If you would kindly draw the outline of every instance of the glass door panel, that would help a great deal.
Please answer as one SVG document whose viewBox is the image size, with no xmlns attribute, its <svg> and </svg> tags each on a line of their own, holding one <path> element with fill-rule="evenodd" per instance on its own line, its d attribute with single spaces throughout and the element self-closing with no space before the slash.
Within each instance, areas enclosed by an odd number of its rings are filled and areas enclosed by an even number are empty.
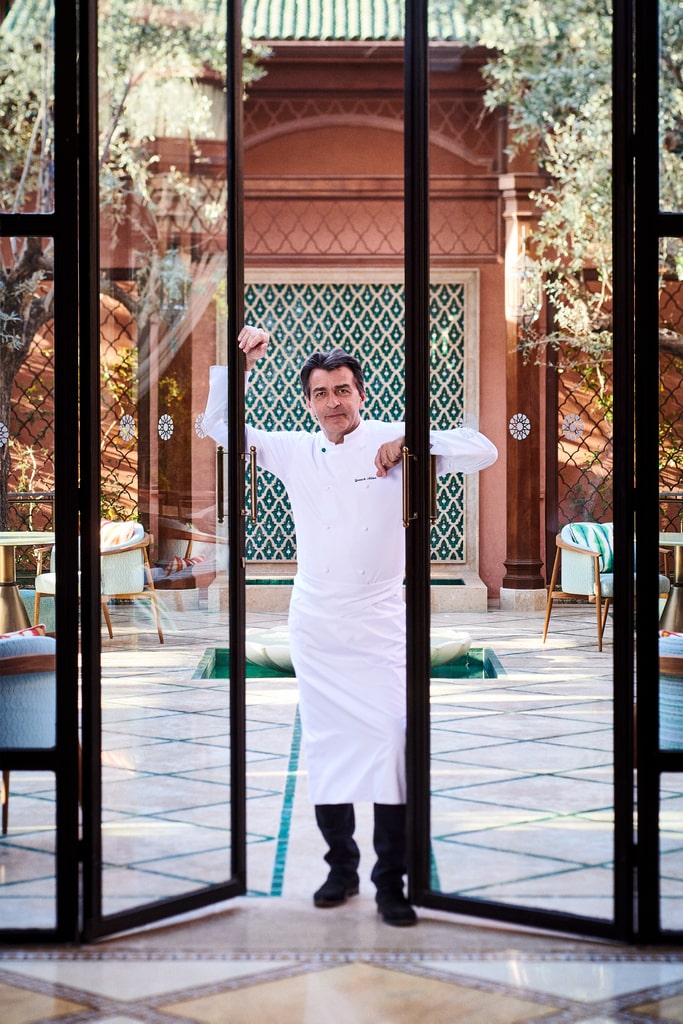
<svg viewBox="0 0 683 1024">
<path fill-rule="evenodd" d="M 0 748 L 2 827 L 0 834 L 0 930 L 4 940 L 75 939 L 77 929 L 78 817 L 77 653 L 78 649 L 76 539 L 77 506 L 78 330 L 77 226 L 75 216 L 77 189 L 75 133 L 77 120 L 75 10 L 63 7 L 58 23 L 54 4 L 47 0 L 28 12 L 25 5 L 4 5 L 0 17 L 0 46 L 3 56 L 0 129 L 0 470 Z M 63 568 L 56 585 L 54 551 L 58 534 Z"/>
<path fill-rule="evenodd" d="M 432 40 L 429 80 L 430 145 L 430 285 L 429 360 L 430 430 L 437 431 L 463 425 L 493 437 L 501 455 L 497 464 L 478 473 L 438 477 L 431 542 L 429 745 L 429 882 L 423 901 L 439 908 L 566 928 L 609 930 L 615 915 L 615 832 L 613 662 L 614 622 L 603 597 L 600 639 L 593 591 L 572 590 L 565 567 L 563 597 L 553 601 L 547 636 L 543 642 L 546 589 L 556 555 L 555 534 L 589 521 L 608 540 L 603 571 L 607 598 L 613 570 L 612 437 L 604 402 L 611 399 L 611 347 L 597 357 L 575 345 L 560 348 L 556 373 L 560 383 L 558 407 L 545 408 L 547 350 L 543 344 L 524 354 L 534 340 L 554 332 L 550 313 L 541 307 L 540 284 L 544 241 L 525 172 L 498 178 L 506 236 L 497 238 L 497 206 L 488 210 L 471 183 L 477 177 L 483 190 L 492 172 L 503 170 L 498 121 L 487 109 L 443 104 L 466 71 L 463 62 L 448 60 L 448 43 Z M 552 543 L 543 551 L 546 446 L 555 465 L 557 493 Z M 490 589 L 502 563 L 506 570 L 499 600 Z M 506 434 L 496 434 L 504 405 Z M 453 133 L 459 146 L 444 141 Z M 494 263 L 500 247 L 505 261 Z"/>
<path fill-rule="evenodd" d="M 657 6 L 656 17 L 641 17 L 636 121 L 640 144 L 636 178 L 637 197 L 635 235 L 640 241 L 640 263 L 636 258 L 636 358 L 641 351 L 637 413 L 638 490 L 650 499 L 638 509 L 642 535 L 649 539 L 648 553 L 650 576 L 646 605 L 642 598 L 638 616 L 639 691 L 638 697 L 639 891 L 643 905 L 641 930 L 645 941 L 666 938 L 675 941 L 683 934 L 680 894 L 683 775 L 683 738 L 680 697 L 683 674 L 683 489 L 681 485 L 681 386 L 683 319 L 683 181 L 680 164 L 681 54 L 680 11 L 674 3 L 663 0 Z M 655 641 L 658 645 L 658 686 L 649 686 Z M 655 635 L 655 570 L 659 572 L 658 600 L 659 636 Z M 657 328 L 658 360 L 650 360 L 653 324 Z M 652 541 L 659 541 L 658 565 Z"/>
<path fill-rule="evenodd" d="M 683 684 L 683 492 L 681 488 L 681 408 L 683 401 L 681 382 L 681 354 L 678 341 L 683 330 L 683 285 L 679 268 L 683 254 L 683 240 L 679 238 L 662 238 L 660 242 L 659 345 L 659 476 L 660 612 L 658 722 L 658 744 L 670 771 L 660 776 L 658 787 L 659 819 L 659 874 L 660 926 L 665 931 L 683 932 L 683 916 L 680 905 L 681 846 L 683 783 L 681 753 L 683 749 L 683 723 L 680 712 L 680 695 Z"/>
<path fill-rule="evenodd" d="M 64 92 L 55 105 L 54 5 L 46 3 L 29 17 L 25 9 L 8 12 L 0 19 L 0 47 L 3 53 L 2 106 L 2 137 L 0 141 L 0 214 L 6 217 L 0 242 L 0 336 L 0 626 L 2 653 L 0 660 L 0 930 L 51 930 L 57 928 L 57 829 L 56 724 L 57 702 L 54 591 L 43 604 L 36 635 L 18 635 L 18 631 L 30 630 L 34 622 L 36 574 L 48 567 L 54 538 L 55 466 L 55 297 L 57 289 L 54 272 L 55 242 L 42 218 L 54 211 L 55 106 L 65 114 Z M 23 216 L 23 234 L 10 234 L 12 220 Z"/>
<path fill-rule="evenodd" d="M 34 4 L 3 4 L 0 19 L 0 43 L 5 58 L 0 103 L 3 115 L 2 176 L 0 190 L 0 214 L 45 214 L 54 212 L 55 194 L 54 162 L 55 158 L 54 106 L 55 82 L 55 0 L 42 0 Z"/>
<path fill-rule="evenodd" d="M 49 570 L 54 537 L 55 470 L 54 457 L 54 397 L 55 345 L 53 317 L 49 313 L 31 328 L 21 313 L 26 276 L 15 272 L 30 251 L 42 252 L 46 261 L 52 261 L 54 239 L 15 237 L 1 240 L 3 266 L 16 273 L 17 287 L 9 290 L 2 312 L 8 314 L 14 304 L 14 316 L 6 320 L 14 330 L 17 346 L 0 345 L 0 431 L 2 478 L 0 485 L 0 643 L 0 768 L 2 772 L 2 826 L 0 836 L 0 921 L 5 929 L 50 929 L 56 927 L 57 865 L 57 794 L 55 764 L 57 693 L 56 684 L 55 595 L 45 595 L 36 610 L 36 584 L 43 570 Z M 46 297 L 53 283 L 45 276 L 35 290 Z"/>
<path fill-rule="evenodd" d="M 167 901 L 166 914 L 237 894 L 245 885 L 235 837 L 234 783 L 241 761 L 233 712 L 239 689 L 231 674 L 229 538 L 235 511 L 227 489 L 228 468 L 202 427 L 211 365 L 228 363 L 228 326 L 226 314 L 226 103 L 224 85 L 226 18 L 188 3 L 154 18 L 153 11 L 103 7 L 100 16 L 100 367 L 101 803 L 101 913 L 112 928 L 140 915 L 160 916 L 154 905 Z M 182 73 L 202 56 L 216 69 L 216 77 L 201 85 Z M 128 161 L 136 169 L 126 190 L 120 188 L 122 166 Z M 117 32 L 128 40 L 124 53 L 116 47 Z"/>
<path fill-rule="evenodd" d="M 657 68 L 659 103 L 658 118 L 658 186 L 659 209 L 663 212 L 683 213 L 683 183 L 681 179 L 680 163 L 683 152 L 683 134 L 681 130 L 681 112 L 682 104 L 680 80 L 681 60 L 680 50 L 681 42 L 680 9 L 674 0 L 659 0 L 657 30 Z"/>
</svg>

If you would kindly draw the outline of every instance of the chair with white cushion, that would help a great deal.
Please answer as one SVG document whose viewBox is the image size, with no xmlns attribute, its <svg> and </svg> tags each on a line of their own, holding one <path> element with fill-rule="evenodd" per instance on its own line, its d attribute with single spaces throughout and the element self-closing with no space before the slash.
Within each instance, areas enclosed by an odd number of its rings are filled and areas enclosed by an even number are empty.
<svg viewBox="0 0 683 1024">
<path fill-rule="evenodd" d="M 111 599 L 133 600 L 146 599 L 150 601 L 160 642 L 164 642 L 158 606 L 158 596 L 155 590 L 148 557 L 150 538 L 140 523 L 132 522 L 103 521 L 100 529 L 101 579 L 101 599 L 102 609 L 110 638 L 114 638 L 108 604 Z M 42 572 L 42 555 L 38 553 L 38 571 L 35 582 L 34 623 L 40 622 L 40 603 L 43 596 L 56 594 L 56 577 L 53 548 L 49 572 Z"/>
</svg>

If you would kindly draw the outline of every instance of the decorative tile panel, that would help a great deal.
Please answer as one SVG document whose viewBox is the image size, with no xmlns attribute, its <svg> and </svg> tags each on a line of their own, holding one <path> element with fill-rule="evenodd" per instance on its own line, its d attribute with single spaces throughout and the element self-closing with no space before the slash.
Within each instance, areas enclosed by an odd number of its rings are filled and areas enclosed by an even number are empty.
<svg viewBox="0 0 683 1024">
<path fill-rule="evenodd" d="M 368 393 L 364 411 L 368 418 L 404 420 L 404 284 L 394 281 L 254 281 L 246 286 L 245 321 L 263 325 L 274 337 L 269 360 L 252 378 L 247 396 L 247 414 L 253 425 L 267 429 L 312 429 L 315 423 L 305 408 L 299 377 L 300 366 L 314 350 L 340 346 L 357 356 L 363 365 Z M 438 282 L 431 285 L 430 315 L 431 321 L 431 418 L 434 429 L 452 427 L 461 422 L 465 411 L 465 285 L 457 282 Z M 247 526 L 247 558 L 251 560 L 296 560 L 296 538 L 288 500 L 281 482 L 263 471 L 258 481 L 259 523 Z M 432 531 L 432 560 L 459 563 L 465 560 L 464 484 L 460 474 L 440 478 L 438 495 L 439 521 Z"/>
</svg>

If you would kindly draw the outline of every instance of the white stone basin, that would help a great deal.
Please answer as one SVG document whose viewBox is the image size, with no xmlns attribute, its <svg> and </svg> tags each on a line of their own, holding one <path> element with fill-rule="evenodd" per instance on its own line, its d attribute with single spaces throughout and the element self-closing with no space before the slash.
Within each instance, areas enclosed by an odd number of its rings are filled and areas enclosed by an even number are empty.
<svg viewBox="0 0 683 1024">
<path fill-rule="evenodd" d="M 436 635 L 432 634 L 430 638 L 431 648 L 430 662 L 432 667 L 440 667 L 451 663 L 466 655 L 471 645 L 471 636 L 464 632 L 454 632 L 447 635 Z"/>
<path fill-rule="evenodd" d="M 293 672 L 287 630 L 255 630 L 247 633 L 245 644 L 246 656 L 248 661 L 261 667 L 287 672 Z M 464 656 L 470 648 L 471 638 L 468 633 L 456 631 L 431 635 L 431 667 L 438 667 L 449 664 Z"/>
</svg>

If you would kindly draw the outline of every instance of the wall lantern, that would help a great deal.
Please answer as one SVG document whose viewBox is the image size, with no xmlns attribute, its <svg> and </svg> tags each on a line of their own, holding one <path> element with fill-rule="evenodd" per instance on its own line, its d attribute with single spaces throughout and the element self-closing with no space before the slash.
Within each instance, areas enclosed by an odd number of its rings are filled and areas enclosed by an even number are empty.
<svg viewBox="0 0 683 1024">
<path fill-rule="evenodd" d="M 539 266 L 528 254 L 526 247 L 525 228 L 522 227 L 518 254 L 510 260 L 506 257 L 505 282 L 505 306 L 506 318 L 525 329 L 529 328 L 539 317 L 543 302 L 542 274 Z"/>
<path fill-rule="evenodd" d="M 159 262 L 158 272 L 160 297 L 159 295 L 160 315 L 169 328 L 174 327 L 187 311 L 192 279 L 181 253 L 178 241 L 174 239 L 169 248 Z"/>
</svg>

